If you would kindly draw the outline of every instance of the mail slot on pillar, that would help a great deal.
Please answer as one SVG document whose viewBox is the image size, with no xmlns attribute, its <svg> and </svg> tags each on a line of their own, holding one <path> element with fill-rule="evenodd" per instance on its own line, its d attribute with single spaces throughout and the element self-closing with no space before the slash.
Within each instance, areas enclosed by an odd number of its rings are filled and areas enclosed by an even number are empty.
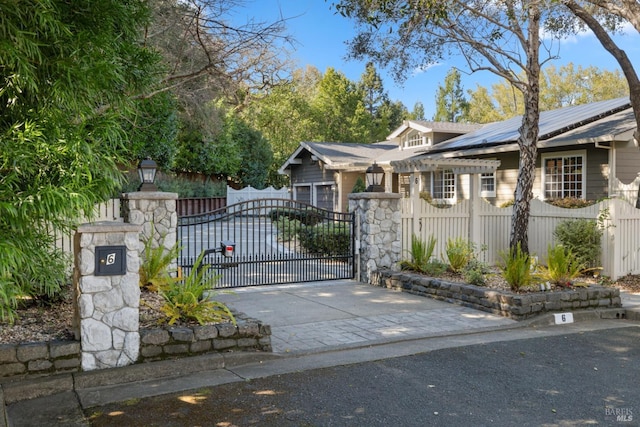
<svg viewBox="0 0 640 427">
<path fill-rule="evenodd" d="M 126 246 L 122 245 L 123 246 L 97 246 L 95 249 L 95 276 L 101 276 L 126 275 Z"/>
<path fill-rule="evenodd" d="M 234 255 L 235 247 L 235 243 L 230 241 L 222 241 L 220 242 L 221 246 L 221 250 L 222 254 L 226 257 L 231 257 Z"/>
</svg>

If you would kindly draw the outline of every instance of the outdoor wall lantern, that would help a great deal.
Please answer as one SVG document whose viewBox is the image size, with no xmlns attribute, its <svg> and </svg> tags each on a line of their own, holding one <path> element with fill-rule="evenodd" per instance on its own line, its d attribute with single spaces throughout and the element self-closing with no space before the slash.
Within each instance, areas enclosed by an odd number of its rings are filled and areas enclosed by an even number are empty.
<svg viewBox="0 0 640 427">
<path fill-rule="evenodd" d="M 367 185 L 366 192 L 385 192 L 384 188 L 381 184 L 384 176 L 384 170 L 378 165 L 374 161 L 373 165 L 369 166 L 366 171 L 366 177 Z"/>
<path fill-rule="evenodd" d="M 157 191 L 157 188 L 154 183 L 157 169 L 157 165 L 155 161 L 151 160 L 152 159 L 148 158 L 141 161 L 138 166 L 138 172 L 141 183 L 140 188 L 139 186 L 138 191 Z"/>
</svg>

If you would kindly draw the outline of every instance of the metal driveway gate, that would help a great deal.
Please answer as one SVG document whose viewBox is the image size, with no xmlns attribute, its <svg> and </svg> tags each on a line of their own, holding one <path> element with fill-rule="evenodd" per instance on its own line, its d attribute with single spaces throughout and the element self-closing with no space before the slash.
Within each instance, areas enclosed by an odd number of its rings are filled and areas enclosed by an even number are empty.
<svg viewBox="0 0 640 427">
<path fill-rule="evenodd" d="M 258 199 L 242 202 L 202 214 L 178 217 L 178 241 L 182 249 L 177 261 L 183 275 L 189 274 L 200 254 L 204 254 L 202 264 L 208 265 L 207 274 L 217 275 L 216 288 L 222 288 L 343 279 L 352 279 L 355 275 L 354 249 L 355 245 L 353 213 L 334 212 L 318 208 L 305 203 L 284 199 Z M 232 244 L 236 245 L 229 257 L 224 254 Z"/>
</svg>

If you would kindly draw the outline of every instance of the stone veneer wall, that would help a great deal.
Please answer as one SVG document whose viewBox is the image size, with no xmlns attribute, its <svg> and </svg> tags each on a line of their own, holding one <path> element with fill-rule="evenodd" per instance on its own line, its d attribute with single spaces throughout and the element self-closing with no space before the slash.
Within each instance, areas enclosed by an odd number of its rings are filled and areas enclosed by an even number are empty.
<svg viewBox="0 0 640 427">
<path fill-rule="evenodd" d="M 137 363 L 166 359 L 192 356 L 209 353 L 219 353 L 233 351 L 256 351 L 271 352 L 271 327 L 253 319 L 243 320 L 242 315 L 236 315 L 238 325 L 227 324 L 186 327 L 140 329 L 141 342 Z M 39 376 L 81 371 L 81 350 L 79 341 L 53 341 L 48 342 L 0 345 L 0 377 L 28 376 L 35 375 Z"/>
<path fill-rule="evenodd" d="M 545 292 L 537 292 L 517 294 L 512 292 L 495 290 L 473 285 L 447 281 L 414 273 L 402 272 L 395 272 L 387 270 L 378 272 L 373 283 L 378 286 L 395 289 L 457 304 L 519 320 L 527 319 L 548 312 L 565 312 L 584 309 L 618 308 L 622 307 L 619 289 L 606 287 L 594 286 L 584 288 Z"/>
<path fill-rule="evenodd" d="M 124 222 L 142 226 L 141 235 L 142 242 L 147 241 L 152 235 L 154 240 L 153 247 L 158 247 L 162 244 L 168 250 L 172 248 L 176 243 L 177 239 L 177 225 L 178 221 L 177 208 L 178 193 L 154 192 L 138 192 L 126 193 L 122 195 L 122 213 Z M 140 248 L 142 258 L 143 256 L 144 244 Z M 172 270 L 176 268 L 178 264 L 174 264 L 170 266 Z"/>
<path fill-rule="evenodd" d="M 73 299 L 74 311 L 73 325 L 75 338 L 81 342 L 81 366 L 84 371 L 130 365 L 137 360 L 140 346 L 139 325 L 139 308 L 140 298 L 139 275 L 140 262 L 139 255 L 139 238 L 140 226 L 118 222 L 101 222 L 79 225 L 74 238 L 74 250 L 75 258 L 73 287 L 74 291 Z M 103 246 L 124 246 L 126 255 L 126 268 L 123 274 L 111 275 L 97 275 L 96 266 L 96 248 Z"/>
<path fill-rule="evenodd" d="M 394 193 L 370 193 L 365 192 L 349 194 L 349 211 L 355 213 L 356 219 L 356 225 L 359 229 L 360 250 L 359 255 L 359 280 L 366 283 L 370 283 L 372 275 L 379 269 L 397 269 L 400 260 L 402 248 L 401 243 L 401 213 L 399 207 L 401 195 Z"/>
</svg>

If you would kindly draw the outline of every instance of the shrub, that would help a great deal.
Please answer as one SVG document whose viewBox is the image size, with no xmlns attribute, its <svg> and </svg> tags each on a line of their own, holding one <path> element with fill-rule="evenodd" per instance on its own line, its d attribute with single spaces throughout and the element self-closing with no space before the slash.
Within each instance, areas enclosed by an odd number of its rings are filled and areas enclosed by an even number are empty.
<svg viewBox="0 0 640 427">
<path fill-rule="evenodd" d="M 164 243 L 166 236 L 163 236 L 159 245 L 154 248 L 154 229 L 152 226 L 152 232 L 149 238 L 144 241 L 144 254 L 139 271 L 139 283 L 141 288 L 145 288 L 154 292 L 172 280 L 170 266 L 173 261 L 178 257 L 181 249 L 177 242 L 168 250 L 165 248 Z"/>
<path fill-rule="evenodd" d="M 560 222 L 554 231 L 554 235 L 556 239 L 573 253 L 579 262 L 586 267 L 595 267 L 598 265 L 600 256 L 602 229 L 596 220 L 582 219 L 575 219 Z"/>
<path fill-rule="evenodd" d="M 304 226 L 299 220 L 295 219 L 290 219 L 285 216 L 280 216 L 274 223 L 277 229 L 278 233 L 283 241 L 288 241 L 296 237 Z"/>
<path fill-rule="evenodd" d="M 459 237 L 455 239 L 448 239 L 446 247 L 446 254 L 451 270 L 457 273 L 461 272 L 463 269 L 474 257 L 475 248 L 473 243 L 463 238 Z"/>
<path fill-rule="evenodd" d="M 364 180 L 360 175 L 356 180 L 351 192 L 352 193 L 358 193 L 365 192 L 366 190 L 366 185 Z"/>
<path fill-rule="evenodd" d="M 596 202 L 574 197 L 565 197 L 567 198 L 552 199 L 546 200 L 547 203 L 557 207 L 569 209 L 576 209 L 585 207 L 593 205 Z"/>
<path fill-rule="evenodd" d="M 485 275 L 489 272 L 488 266 L 474 258 L 467 263 L 462 272 L 464 278 L 467 283 L 478 286 L 482 286 L 486 284 L 486 279 Z"/>
<path fill-rule="evenodd" d="M 501 268 L 505 279 L 512 290 L 516 291 L 531 284 L 532 279 L 531 258 L 528 253 L 522 251 L 519 242 L 515 248 L 512 247 L 507 251 L 500 254 L 502 262 Z"/>
<path fill-rule="evenodd" d="M 324 223 L 309 227 L 305 227 L 299 231 L 300 243 L 310 253 L 326 255 L 348 255 L 351 244 L 350 224 L 338 223 Z"/>
<path fill-rule="evenodd" d="M 218 276 L 208 276 L 209 265 L 201 265 L 205 254 L 201 254 L 197 259 L 189 275 L 181 278 L 171 280 L 163 284 L 159 289 L 159 294 L 164 300 L 161 310 L 166 317 L 169 325 L 173 325 L 178 320 L 186 321 L 195 320 L 201 325 L 208 323 L 214 323 L 230 321 L 235 324 L 235 318 L 226 305 L 218 301 L 210 300 L 211 294 L 204 295 L 215 286 Z"/>
<path fill-rule="evenodd" d="M 422 272 L 426 272 L 427 267 L 433 253 L 437 240 L 432 236 L 430 236 L 429 241 L 425 242 L 413 234 L 411 241 L 410 260 L 405 260 L 401 261 L 401 268 Z"/>
<path fill-rule="evenodd" d="M 277 208 L 269 211 L 269 217 L 272 222 L 276 222 L 280 220 L 280 218 L 286 218 L 290 220 L 297 220 L 307 226 L 313 226 L 323 221 L 323 216 L 321 212 L 312 208 L 303 209 L 287 208 Z"/>
<path fill-rule="evenodd" d="M 548 281 L 561 286 L 570 286 L 575 278 L 579 276 L 585 267 L 573 253 L 570 249 L 566 248 L 562 245 L 553 246 L 549 245 L 547 255 L 547 266 L 542 266 L 538 268 L 537 276 L 544 281 Z"/>
</svg>

